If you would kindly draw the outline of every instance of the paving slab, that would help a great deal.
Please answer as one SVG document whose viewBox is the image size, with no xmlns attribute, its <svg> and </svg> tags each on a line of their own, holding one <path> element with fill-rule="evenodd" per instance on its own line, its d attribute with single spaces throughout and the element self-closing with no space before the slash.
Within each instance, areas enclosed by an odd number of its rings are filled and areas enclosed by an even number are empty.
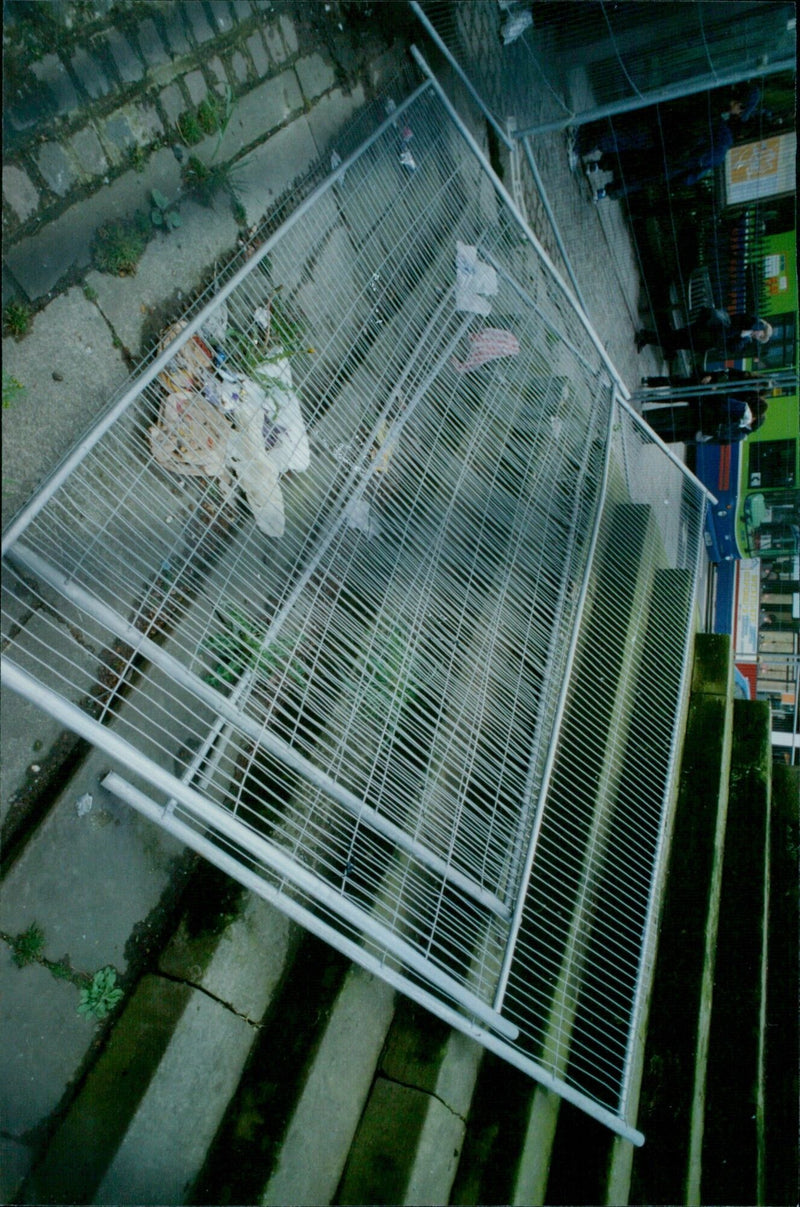
<svg viewBox="0 0 800 1207">
<path fill-rule="evenodd" d="M 273 62 L 277 65 L 283 64 L 289 58 L 289 52 L 286 47 L 282 37 L 280 28 L 276 22 L 272 22 L 263 24 L 262 29 L 263 36 Z"/>
<path fill-rule="evenodd" d="M 119 29 L 112 27 L 106 33 L 107 43 L 117 70 L 124 85 L 138 82 L 144 75 L 145 69 L 144 65 L 134 51 L 131 45 Z"/>
<path fill-rule="evenodd" d="M 79 995 L 77 988 L 66 980 L 56 980 L 47 969 L 38 963 L 19 968 L 13 964 L 8 946 L 1 944 L 0 951 L 0 1031 L 4 1037 L 0 1050 L 0 1127 L 5 1135 L 21 1140 L 57 1107 L 95 1033 L 92 1020 L 77 1014 Z"/>
<path fill-rule="evenodd" d="M 308 120 L 303 117 L 297 119 L 289 126 L 279 131 L 247 156 L 237 169 L 237 183 L 241 201 L 244 206 L 249 226 L 259 222 L 273 205 L 286 194 L 293 182 L 308 171 L 317 158 L 317 149 Z"/>
<path fill-rule="evenodd" d="M 2 182 L 3 198 L 15 212 L 20 221 L 24 221 L 37 211 L 39 203 L 39 194 L 25 171 L 13 165 L 3 166 L 2 175 Z"/>
<path fill-rule="evenodd" d="M 281 126 L 294 114 L 301 112 L 303 108 L 303 99 L 295 73 L 289 70 L 263 82 L 239 99 L 221 141 L 215 134 L 202 150 L 214 152 L 219 160 L 224 161 L 236 158 L 249 146 L 263 139 L 267 134 Z"/>
<path fill-rule="evenodd" d="M 74 288 L 55 299 L 35 317 L 29 334 L 21 340 L 4 339 L 2 348 L 4 369 L 20 381 L 25 391 L 1 414 L 4 455 L 2 498 L 5 524 L 58 464 L 79 436 L 89 427 L 128 374 L 119 349 L 115 348 L 108 325 L 80 289 Z"/>
<path fill-rule="evenodd" d="M 40 172 L 51 190 L 59 196 L 65 196 L 77 179 L 75 168 L 59 143 L 49 142 L 43 144 L 36 157 L 36 162 Z"/>
<path fill-rule="evenodd" d="M 335 73 L 330 63 L 325 60 L 321 54 L 317 52 L 297 60 L 294 66 L 305 99 L 310 102 L 314 101 L 333 86 L 336 80 Z"/>
<path fill-rule="evenodd" d="M 164 27 L 169 48 L 173 54 L 180 56 L 188 54 L 191 49 L 191 44 L 189 40 L 181 8 L 178 4 L 169 4 L 163 12 Z"/>
<path fill-rule="evenodd" d="M 320 155 L 326 155 L 335 148 L 336 141 L 343 130 L 347 128 L 366 101 L 363 86 L 357 85 L 348 94 L 337 88 L 319 99 L 308 114 L 308 122 Z"/>
<path fill-rule="evenodd" d="M 86 283 L 95 292 L 97 308 L 123 345 L 136 357 L 142 352 L 142 335 L 151 310 L 158 308 L 181 291 L 187 301 L 200 284 L 205 272 L 218 260 L 224 260 L 235 250 L 239 229 L 232 215 L 229 199 L 223 194 L 210 208 L 188 200 L 180 204 L 181 226 L 167 234 L 157 234 L 146 248 L 133 277 L 116 277 L 95 271 L 87 274 Z"/>
<path fill-rule="evenodd" d="M 91 262 L 91 244 L 97 229 L 109 220 L 129 217 L 139 210 L 149 210 L 149 193 L 155 187 L 168 196 L 176 195 L 180 180 L 179 166 L 171 150 L 163 147 L 149 158 L 145 172 L 128 171 L 92 195 L 72 205 L 58 218 L 44 226 L 41 232 L 24 239 L 6 251 L 5 261 L 19 285 L 30 300 L 34 301 L 47 295 L 72 270 L 87 268 Z M 126 122 L 122 122 L 130 132 L 130 146 L 137 140 Z M 110 144 L 106 143 L 105 150 L 111 153 Z"/>
<path fill-rule="evenodd" d="M 0 906 L 0 929 L 12 935 L 21 933 L 36 921 L 45 933 L 43 956 L 56 961 L 68 954 L 75 970 L 90 972 L 110 964 L 123 974 L 128 966 L 127 943 L 136 924 L 146 918 L 158 905 L 183 850 L 179 843 L 103 790 L 99 780 L 113 764 L 97 750 L 90 755 L 6 875 Z M 90 811 L 81 813 L 86 796 L 92 799 Z M 50 1060 L 39 1062 L 43 1074 Z"/>
<path fill-rule="evenodd" d="M 148 67 L 158 67 L 170 60 L 160 38 L 154 22 L 150 17 L 140 22 L 137 32 L 137 38 L 140 50 Z"/>
<path fill-rule="evenodd" d="M 87 176 L 99 176 L 108 170 L 108 161 L 96 130 L 90 125 L 75 134 L 71 141 L 71 148 L 75 157 Z"/>
<path fill-rule="evenodd" d="M 270 61 L 265 48 L 260 32 L 256 29 L 247 39 L 245 44 L 251 58 L 256 74 L 260 77 L 266 75 L 270 67 Z"/>
<path fill-rule="evenodd" d="M 109 94 L 113 89 L 113 85 L 106 71 L 96 55 L 91 55 L 84 47 L 78 46 L 74 52 L 70 60 L 73 72 L 90 98 L 96 100 Z"/>
<path fill-rule="evenodd" d="M 65 67 L 55 54 L 47 54 L 39 61 L 31 65 L 31 70 L 41 85 L 49 90 L 55 102 L 57 112 L 60 116 L 68 114 L 76 110 L 79 105 L 79 99 L 75 88 Z"/>
</svg>

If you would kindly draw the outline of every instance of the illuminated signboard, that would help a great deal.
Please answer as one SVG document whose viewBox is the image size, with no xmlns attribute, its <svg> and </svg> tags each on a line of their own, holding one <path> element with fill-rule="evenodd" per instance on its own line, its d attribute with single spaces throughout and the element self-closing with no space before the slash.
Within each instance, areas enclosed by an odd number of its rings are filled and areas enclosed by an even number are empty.
<svg viewBox="0 0 800 1207">
<path fill-rule="evenodd" d="M 725 157 L 725 180 L 727 205 L 740 204 L 780 194 L 794 191 L 796 184 L 796 132 L 790 132 L 732 148 Z"/>
</svg>

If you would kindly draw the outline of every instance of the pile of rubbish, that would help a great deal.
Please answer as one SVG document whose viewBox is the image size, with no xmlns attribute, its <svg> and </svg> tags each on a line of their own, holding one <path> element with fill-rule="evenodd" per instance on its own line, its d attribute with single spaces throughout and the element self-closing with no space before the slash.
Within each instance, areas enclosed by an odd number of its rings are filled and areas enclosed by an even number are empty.
<svg viewBox="0 0 800 1207">
<path fill-rule="evenodd" d="M 270 344 L 270 307 L 258 307 L 253 317 L 259 335 L 251 347 L 263 349 L 263 360 L 250 356 L 247 372 L 236 371 L 225 347 L 229 334 L 227 306 L 223 301 L 196 334 L 187 339 L 157 378 L 164 390 L 157 423 L 149 428 L 150 451 L 158 464 L 173 473 L 216 479 L 227 497 L 238 486 L 244 494 L 260 531 L 271 537 L 282 537 L 285 526 L 284 503 L 280 480 L 285 473 L 307 471 L 310 461 L 310 448 L 299 399 L 293 388 L 290 358 L 280 344 Z M 178 339 L 188 323 L 181 320 L 167 328 L 161 339 L 162 351 Z"/>
</svg>

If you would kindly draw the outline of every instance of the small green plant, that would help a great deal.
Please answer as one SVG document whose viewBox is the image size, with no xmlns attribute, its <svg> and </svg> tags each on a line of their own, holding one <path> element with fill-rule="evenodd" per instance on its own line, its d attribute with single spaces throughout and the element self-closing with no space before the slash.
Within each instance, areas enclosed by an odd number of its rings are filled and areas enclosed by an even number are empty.
<svg viewBox="0 0 800 1207">
<path fill-rule="evenodd" d="M 181 137 L 188 146 L 193 146 L 202 141 L 203 136 L 203 130 L 194 112 L 186 112 L 179 117 L 178 122 L 178 129 Z"/>
<path fill-rule="evenodd" d="M 45 937 L 42 928 L 34 921 L 25 931 L 14 937 L 10 941 L 13 962 L 21 968 L 39 960 L 44 946 Z"/>
<path fill-rule="evenodd" d="M 217 98 L 208 95 L 198 107 L 196 114 L 197 121 L 204 134 L 209 135 L 216 133 L 220 128 L 222 115 L 220 111 L 221 106 Z"/>
<path fill-rule="evenodd" d="M 149 239 L 150 233 L 150 222 L 143 214 L 137 214 L 132 219 L 112 221 L 99 228 L 95 236 L 92 247 L 94 263 L 100 271 L 119 276 L 133 275 Z"/>
<path fill-rule="evenodd" d="M 10 335 L 17 339 L 24 337 L 30 330 L 32 319 L 32 314 L 28 305 L 24 302 L 15 300 L 8 303 L 3 313 L 4 328 Z"/>
<path fill-rule="evenodd" d="M 238 186 L 235 166 L 229 163 L 205 163 L 195 156 L 191 156 L 182 171 L 182 180 L 185 190 L 203 205 L 210 206 L 218 194 L 223 192 L 228 194 L 234 202 L 238 200 Z"/>
<path fill-rule="evenodd" d="M 131 168 L 137 172 L 141 173 L 143 171 L 147 161 L 147 152 L 142 146 L 136 144 L 128 149 L 128 161 Z"/>
<path fill-rule="evenodd" d="M 76 1011 L 81 1015 L 90 1015 L 98 1019 L 103 1019 L 112 1011 L 124 995 L 122 990 L 116 986 L 117 974 L 113 967 L 109 966 L 96 971 L 89 984 L 81 989 L 80 1000 Z"/>
<path fill-rule="evenodd" d="M 90 284 L 84 284 L 83 288 L 84 296 L 89 302 L 93 302 L 97 301 L 98 295 L 96 290 Z"/>
<path fill-rule="evenodd" d="M 174 204 L 159 190 L 154 188 L 151 192 L 152 207 L 150 213 L 151 222 L 156 227 L 171 230 L 181 226 L 181 218 Z"/>
<path fill-rule="evenodd" d="M 293 683 L 302 686 L 307 674 L 304 664 L 292 654 L 293 644 L 289 638 L 281 637 L 263 649 L 263 634 L 243 612 L 233 606 L 222 618 L 222 628 L 220 632 L 209 635 L 204 644 L 216 664 L 213 669 L 205 678 L 210 685 L 218 688 L 236 682 L 244 672 L 249 670 L 262 679 L 268 679 L 286 667 L 286 675 Z"/>
<path fill-rule="evenodd" d="M 13 375 L 9 373 L 4 369 L 2 375 L 2 406 L 4 410 L 10 407 L 21 398 L 25 391 L 23 384 Z"/>
</svg>

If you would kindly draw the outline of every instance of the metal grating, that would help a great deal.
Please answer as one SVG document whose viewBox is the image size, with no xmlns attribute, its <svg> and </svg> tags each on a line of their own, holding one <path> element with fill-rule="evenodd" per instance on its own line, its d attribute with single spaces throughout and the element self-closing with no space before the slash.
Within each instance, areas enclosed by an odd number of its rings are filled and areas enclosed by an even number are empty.
<svg viewBox="0 0 800 1207">
<path fill-rule="evenodd" d="M 624 388 L 595 335 L 538 249 L 515 220 L 506 196 L 435 85 L 427 81 L 321 184 L 166 347 L 6 534 L 3 589 L 4 680 L 107 751 L 116 764 L 105 785 L 337 947 L 636 1143 L 626 1092 L 651 944 L 703 520 L 703 493 L 627 407 Z M 105 651 L 98 666 L 86 666 L 81 633 Z M 43 602 L 35 629 L 22 621 L 22 600 Z"/>
</svg>

